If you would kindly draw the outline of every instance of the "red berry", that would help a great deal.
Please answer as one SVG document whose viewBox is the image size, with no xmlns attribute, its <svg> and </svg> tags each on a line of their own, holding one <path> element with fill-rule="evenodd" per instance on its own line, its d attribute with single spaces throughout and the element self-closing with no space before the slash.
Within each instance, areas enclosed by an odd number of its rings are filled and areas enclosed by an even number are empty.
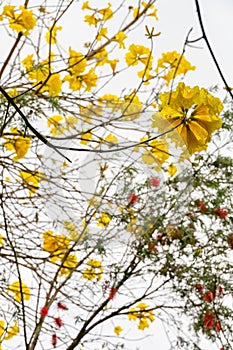
<svg viewBox="0 0 233 350">
<path fill-rule="evenodd" d="M 203 213 L 204 212 L 207 210 L 207 209 L 205 205 L 202 201 L 199 200 L 197 203 L 197 205 Z"/>
<path fill-rule="evenodd" d="M 43 317 L 47 316 L 48 312 L 48 308 L 46 307 L 42 307 L 40 311 L 40 315 Z"/>
<path fill-rule="evenodd" d="M 222 328 L 221 329 L 221 325 L 220 321 L 217 321 L 215 325 L 215 330 L 216 332 L 220 332 Z"/>
<path fill-rule="evenodd" d="M 219 218 L 224 219 L 225 219 L 228 214 L 228 211 L 220 208 L 217 208 L 215 212 L 215 216 L 216 214 Z"/>
</svg>

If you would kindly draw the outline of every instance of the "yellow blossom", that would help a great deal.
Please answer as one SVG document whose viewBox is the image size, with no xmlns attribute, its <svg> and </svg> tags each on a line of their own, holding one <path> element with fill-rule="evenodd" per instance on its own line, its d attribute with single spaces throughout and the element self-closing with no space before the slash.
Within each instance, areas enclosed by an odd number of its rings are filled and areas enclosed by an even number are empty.
<svg viewBox="0 0 233 350">
<path fill-rule="evenodd" d="M 89 5 L 89 1 L 86 1 L 83 3 L 82 10 L 89 9 L 87 10 L 92 10 L 92 9 Z"/>
<path fill-rule="evenodd" d="M 52 74 L 46 84 L 46 85 L 45 89 L 48 90 L 49 95 L 52 96 L 58 96 L 59 94 L 62 90 L 62 81 L 60 77 L 60 74 L 56 73 L 54 74 Z"/>
<path fill-rule="evenodd" d="M 99 19 L 93 14 L 91 15 L 85 15 L 84 19 L 85 17 L 84 21 L 88 23 L 90 26 L 93 25 L 96 27 L 98 23 L 100 20 L 101 19 Z"/>
<path fill-rule="evenodd" d="M 110 143 L 117 144 L 118 142 L 118 138 L 115 136 L 111 134 L 108 134 L 105 139 L 108 143 Z"/>
<path fill-rule="evenodd" d="M 0 247 L 3 247 L 4 245 L 4 239 L 2 235 L 0 233 Z"/>
<path fill-rule="evenodd" d="M 93 136 L 91 132 L 86 132 L 82 134 L 80 144 L 87 145 L 92 140 L 92 136 Z"/>
<path fill-rule="evenodd" d="M 97 225 L 101 227 L 105 227 L 108 226 L 111 220 L 111 218 L 110 214 L 106 213 L 107 212 L 102 212 L 100 217 L 98 219 L 98 223 Z"/>
<path fill-rule="evenodd" d="M 19 332 L 19 328 L 18 323 L 16 320 L 15 323 L 8 329 L 7 330 L 6 334 L 4 338 L 4 340 L 8 340 L 12 338 L 18 334 Z"/>
<path fill-rule="evenodd" d="M 113 15 L 113 11 L 111 9 L 111 5 L 112 7 L 111 3 L 108 3 L 108 7 L 106 8 L 105 8 L 98 10 L 98 13 L 102 15 L 102 20 L 105 21 L 106 21 L 112 18 Z"/>
<path fill-rule="evenodd" d="M 123 330 L 123 328 L 119 326 L 116 326 L 114 329 L 114 333 L 118 336 L 120 336 L 120 334 Z"/>
<path fill-rule="evenodd" d="M 114 38 L 114 41 L 118 42 L 119 46 L 119 48 L 121 48 L 125 49 L 125 46 L 124 41 L 127 37 L 123 31 L 121 31 L 117 33 Z"/>
<path fill-rule="evenodd" d="M 31 195 L 36 192 L 39 187 L 39 182 L 41 178 L 42 174 L 36 171 L 29 172 L 25 171 L 20 171 L 20 175 L 24 182 L 26 186 L 29 190 L 29 194 Z"/>
<path fill-rule="evenodd" d="M 62 263 L 62 267 L 59 275 L 61 276 L 70 274 L 75 267 L 77 266 L 78 262 L 77 258 L 75 254 L 70 254 L 66 257 L 64 261 L 63 262 L 64 256 L 62 253 L 59 257 Z"/>
<path fill-rule="evenodd" d="M 52 135 L 55 136 L 63 134 L 63 133 L 65 129 L 61 122 L 62 121 L 65 119 L 60 115 L 54 115 L 47 120 L 47 124 L 50 129 L 51 130 L 49 130 Z"/>
<path fill-rule="evenodd" d="M 56 256 L 67 251 L 69 248 L 70 250 L 70 239 L 64 235 L 58 235 L 54 234 L 54 232 L 50 230 L 43 232 L 43 244 L 42 248 L 46 251 L 52 254 L 56 254 Z"/>
<path fill-rule="evenodd" d="M 86 59 L 81 52 L 77 52 L 74 50 L 70 48 L 69 49 L 69 58 L 68 63 L 69 65 L 68 70 L 72 73 L 70 74 L 78 75 L 82 74 L 85 70 L 87 62 L 86 63 Z"/>
<path fill-rule="evenodd" d="M 129 320 L 137 321 L 138 320 L 139 321 L 138 325 L 138 329 L 143 330 L 146 328 L 148 328 L 150 324 L 149 321 L 152 322 L 155 320 L 153 310 L 146 311 L 147 308 L 148 310 L 148 305 L 145 303 L 142 302 L 137 304 L 136 308 L 131 308 L 129 311 L 128 316 Z"/>
<path fill-rule="evenodd" d="M 12 294 L 14 295 L 14 299 L 18 302 L 21 302 L 23 298 L 25 300 L 30 300 L 30 296 L 31 296 L 30 290 L 24 282 L 21 282 L 21 289 L 20 286 L 20 281 L 17 281 L 8 286 L 7 292 Z M 22 287 L 22 292 L 21 290 Z"/>
<path fill-rule="evenodd" d="M 101 261 L 95 260 L 92 259 L 92 260 L 87 261 L 87 265 L 91 267 L 86 268 L 83 273 L 83 278 L 90 280 L 98 279 L 96 280 L 99 281 L 103 278 L 102 277 L 103 270 Z"/>
<path fill-rule="evenodd" d="M 171 175 L 171 177 L 175 175 L 177 171 L 177 167 L 172 163 L 173 164 L 170 164 L 168 168 L 168 173 L 170 177 Z"/>
<path fill-rule="evenodd" d="M 150 49 L 142 45 L 131 44 L 129 47 L 129 52 L 127 52 L 125 57 L 127 65 L 130 66 L 138 65 L 139 61 L 145 65 L 148 65 L 149 61 L 151 60 Z"/>
<path fill-rule="evenodd" d="M 115 74 L 116 66 L 119 61 L 119 59 L 115 59 L 111 60 L 108 60 L 108 64 L 109 64 L 113 72 L 113 74 Z"/>
<path fill-rule="evenodd" d="M 196 68 L 196 67 L 191 65 L 189 61 L 187 61 L 185 57 L 180 55 L 178 52 L 174 51 L 171 52 L 163 53 L 161 58 L 158 60 L 157 65 L 155 72 L 160 76 L 166 81 L 166 85 L 168 86 L 171 80 L 175 78 L 175 76 L 181 75 L 182 74 L 186 74 L 188 71 L 197 69 Z"/>
<path fill-rule="evenodd" d="M 35 27 L 36 23 L 36 19 L 34 15 L 33 16 L 33 11 L 27 9 L 23 6 L 19 6 L 19 10 L 15 10 L 15 6 L 10 5 L 6 5 L 5 7 L 4 5 L 3 11 L 0 17 L 0 21 L 1 20 L 5 17 L 4 16 L 8 18 L 10 28 L 18 32 L 22 32 L 25 36 L 29 35 L 30 31 L 31 30 Z M 21 12 L 18 11 L 21 10 Z"/>
<path fill-rule="evenodd" d="M 198 151 L 205 150 L 215 130 L 221 128 L 222 121 L 219 115 L 223 108 L 221 100 L 211 95 L 206 89 L 202 88 L 200 89 L 198 86 L 192 87 L 187 86 L 183 83 L 179 83 L 176 90 L 171 92 L 166 92 L 160 95 L 160 115 L 166 119 L 169 122 L 170 126 L 162 130 L 164 131 L 170 128 L 176 127 L 176 130 L 181 137 L 190 155 Z"/>
<path fill-rule="evenodd" d="M 102 38 L 106 38 L 107 37 L 108 29 L 106 28 L 101 28 L 98 33 L 96 37 L 97 42 L 98 41 L 102 40 Z"/>
<path fill-rule="evenodd" d="M 148 13 L 148 12 L 145 14 L 148 16 L 154 17 L 157 21 L 158 19 L 157 12 L 158 10 L 154 7 L 153 3 L 152 5 L 150 5 L 147 11 L 150 10 L 152 10 L 152 11 Z M 140 12 L 140 8 L 134 8 L 133 17 L 136 18 L 138 17 L 140 13 L 144 10 L 147 5 L 148 7 L 148 3 L 144 1 L 142 1 L 142 5 L 144 8 L 143 10 L 142 8 Z"/>
<path fill-rule="evenodd" d="M 149 328 L 149 323 L 147 319 L 148 318 L 141 318 L 138 325 L 138 329 L 143 330 L 146 328 Z"/>
<path fill-rule="evenodd" d="M 104 48 L 99 51 L 98 51 L 94 57 L 96 61 L 97 66 L 103 66 L 105 64 L 109 63 L 108 54 L 107 50 Z"/>
<path fill-rule="evenodd" d="M 56 34 L 57 36 L 57 31 L 62 30 L 62 26 L 56 26 L 56 25 L 52 27 L 49 27 L 49 31 L 46 34 L 46 42 L 49 44 L 55 44 L 57 41 Z"/>
<path fill-rule="evenodd" d="M 7 138 L 5 144 L 4 142 L 4 146 L 7 150 L 12 151 L 13 151 L 17 154 L 13 158 L 14 161 L 17 161 L 22 158 L 26 155 L 30 147 L 30 138 L 21 136 L 13 138 Z M 17 131 L 18 133 L 18 130 Z"/>
</svg>

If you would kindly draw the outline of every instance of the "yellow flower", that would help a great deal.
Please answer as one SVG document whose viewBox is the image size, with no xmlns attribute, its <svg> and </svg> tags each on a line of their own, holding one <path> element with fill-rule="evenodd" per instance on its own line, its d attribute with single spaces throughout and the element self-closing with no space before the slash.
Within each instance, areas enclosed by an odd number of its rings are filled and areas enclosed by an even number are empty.
<svg viewBox="0 0 233 350">
<path fill-rule="evenodd" d="M 60 272 L 60 276 L 67 275 L 71 273 L 73 269 L 77 266 L 78 262 L 77 258 L 75 254 L 69 254 L 66 258 L 64 262 L 63 260 L 62 268 Z M 62 255 L 59 256 L 59 259 L 62 261 L 64 257 L 63 253 Z"/>
<path fill-rule="evenodd" d="M 117 326 L 114 328 L 114 332 L 118 337 L 120 334 L 123 330 L 123 328 L 119 326 Z"/>
<path fill-rule="evenodd" d="M 59 94 L 62 90 L 62 81 L 59 74 L 57 72 L 56 74 L 52 74 L 46 84 L 46 90 L 48 90 L 49 95 L 52 96 L 58 96 Z"/>
<path fill-rule="evenodd" d="M 82 10 L 89 9 L 87 10 L 92 10 L 92 9 L 89 5 L 89 1 L 86 1 L 83 3 Z"/>
<path fill-rule="evenodd" d="M 46 251 L 52 254 L 56 254 L 56 256 L 67 251 L 69 248 L 70 250 L 70 239 L 64 235 L 55 235 L 53 231 L 49 230 L 43 233 L 43 244 L 42 248 Z"/>
<path fill-rule="evenodd" d="M 147 319 L 148 318 L 141 318 L 138 325 L 138 329 L 143 330 L 146 328 L 149 328 L 149 323 Z"/>
<path fill-rule="evenodd" d="M 106 21 L 113 17 L 113 11 L 111 9 L 111 3 L 108 3 L 108 7 L 106 8 L 105 8 L 98 10 L 98 13 L 102 15 L 102 20 L 105 21 Z"/>
<path fill-rule="evenodd" d="M 177 167 L 172 163 L 173 164 L 170 164 L 168 168 L 168 173 L 170 177 L 171 175 L 171 177 L 175 175 L 177 171 Z"/>
<path fill-rule="evenodd" d="M 114 74 L 115 72 L 117 63 L 119 62 L 119 59 L 115 59 L 111 60 L 108 60 L 108 64 L 109 64 Z"/>
<path fill-rule="evenodd" d="M 94 68 L 91 68 L 87 74 L 85 74 L 82 76 L 83 82 L 84 83 L 86 87 L 86 91 L 91 91 L 92 88 L 96 86 L 98 78 L 97 74 L 95 73 Z"/>
<path fill-rule="evenodd" d="M 91 132 L 86 132 L 82 134 L 80 144 L 87 145 L 92 140 L 92 136 L 93 136 Z"/>
<path fill-rule="evenodd" d="M 144 152 L 144 153 L 142 156 L 142 160 L 145 164 L 150 165 L 157 163 L 158 165 L 162 165 L 169 157 L 170 156 L 169 151 L 169 147 L 166 141 L 165 140 L 161 141 L 157 139 L 153 140 L 149 143 L 150 148 Z"/>
<path fill-rule="evenodd" d="M 8 329 L 7 330 L 6 334 L 4 338 L 4 340 L 8 340 L 12 338 L 19 333 L 19 328 L 18 323 L 16 320 L 13 326 L 12 326 Z"/>
<path fill-rule="evenodd" d="M 101 261 L 95 260 L 89 260 L 87 263 L 88 267 L 89 265 L 90 267 L 84 270 L 83 274 L 83 278 L 90 280 L 98 279 L 96 280 L 99 281 L 103 278 L 102 277 L 103 270 Z"/>
<path fill-rule="evenodd" d="M 49 27 L 49 30 L 46 34 L 46 41 L 48 44 L 52 43 L 50 44 L 55 44 L 57 41 L 56 34 L 57 36 L 57 31 L 62 30 L 62 26 L 56 26 L 56 25 L 53 27 Z"/>
<path fill-rule="evenodd" d="M 129 320 L 133 320 L 136 321 L 138 316 L 138 313 L 137 313 L 135 308 L 131 308 L 129 311 L 131 312 L 127 314 L 127 315 L 129 319 Z"/>
<path fill-rule="evenodd" d="M 158 20 L 157 11 L 159 10 L 155 9 L 154 4 L 150 5 L 148 9 L 150 9 L 153 11 L 149 13 L 146 13 L 147 16 L 155 17 L 156 20 Z M 134 8 L 133 15 L 134 18 L 137 18 L 142 11 L 137 7 L 138 8 Z M 143 7 L 145 8 L 148 4 L 147 2 L 143 1 L 142 4 Z"/>
<path fill-rule="evenodd" d="M 142 45 L 131 44 L 129 47 L 129 52 L 127 52 L 125 57 L 127 65 L 130 66 L 138 65 L 139 61 L 145 65 L 148 65 L 149 61 L 150 59 L 151 61 L 150 50 L 150 49 Z"/>
<path fill-rule="evenodd" d="M 108 134 L 105 139 L 108 143 L 110 143 L 117 144 L 118 142 L 118 138 L 115 136 L 111 134 Z"/>
<path fill-rule="evenodd" d="M 76 52 L 76 51 L 69 48 L 69 58 L 68 63 L 69 65 L 68 70 L 73 74 L 77 76 L 81 74 L 85 71 L 86 65 L 87 64 L 86 59 L 81 52 Z"/>
<path fill-rule="evenodd" d="M 17 161 L 22 158 L 26 155 L 30 147 L 30 138 L 21 136 L 18 137 L 10 139 L 8 138 L 4 144 L 4 146 L 7 150 L 12 151 L 14 151 L 16 154 L 15 158 L 14 156 L 12 160 Z"/>
<path fill-rule="evenodd" d="M 3 247 L 4 245 L 4 239 L 2 235 L 0 235 L 0 247 Z"/>
<path fill-rule="evenodd" d="M 101 28 L 98 33 L 96 37 L 97 42 L 98 41 L 102 40 L 102 38 L 106 38 L 108 31 L 108 29 L 106 28 Z"/>
<path fill-rule="evenodd" d="M 26 186 L 29 190 L 29 194 L 31 195 L 36 192 L 39 187 L 39 183 L 42 174 L 36 171 L 32 172 L 22 171 L 20 171 L 20 175 L 24 182 Z"/>
<path fill-rule="evenodd" d="M 174 51 L 171 52 L 163 53 L 161 58 L 158 60 L 157 65 L 155 72 L 160 76 L 166 81 L 166 85 L 168 86 L 171 80 L 174 79 L 174 74 L 178 75 L 185 74 L 190 70 L 194 70 L 197 68 L 189 63 L 183 55 L 180 62 L 179 61 L 181 56 L 178 52 Z M 167 73 L 165 75 L 165 71 L 166 69 Z"/>
<path fill-rule="evenodd" d="M 9 286 L 7 290 L 8 293 L 14 294 L 14 298 L 17 302 L 21 302 L 23 298 L 25 300 L 30 300 L 30 296 L 31 296 L 30 290 L 24 282 L 21 282 L 21 285 L 22 291 L 21 293 L 20 286 L 20 282 L 18 281 L 16 281 Z"/>
<path fill-rule="evenodd" d="M 49 130 L 52 135 L 55 136 L 63 134 L 63 133 L 65 129 L 62 125 L 61 121 L 63 121 L 63 117 L 59 115 L 54 115 L 47 120 L 47 124 L 50 129 L 51 130 Z"/>
<path fill-rule="evenodd" d="M 106 213 L 107 212 L 102 212 L 100 217 L 98 219 L 98 223 L 97 225 L 101 227 L 105 227 L 108 226 L 111 220 L 111 218 L 110 214 Z"/>
<path fill-rule="evenodd" d="M 2 19 L 5 15 L 8 19 L 10 28 L 17 31 L 18 33 L 21 32 L 26 36 L 29 35 L 30 31 L 31 30 L 35 27 L 36 23 L 36 19 L 33 15 L 33 14 L 32 10 L 28 10 L 23 6 L 18 6 L 21 11 L 20 13 L 16 13 L 15 10 L 15 6 L 7 5 L 5 6 L 4 6 L 2 14 L 0 19 Z"/>
<path fill-rule="evenodd" d="M 114 41 L 118 42 L 119 46 L 119 48 L 121 48 L 125 49 L 125 46 L 124 41 L 127 37 L 123 31 L 118 32 L 115 36 Z"/>
<path fill-rule="evenodd" d="M 190 155 L 198 151 L 198 152 L 206 149 L 214 131 L 222 127 L 222 121 L 219 115 L 223 108 L 221 101 L 217 98 L 208 93 L 206 89 L 196 86 L 192 88 L 183 83 L 179 83 L 176 90 L 171 92 L 166 92 L 160 95 L 160 115 L 166 119 L 170 123 L 170 127 L 166 127 L 163 131 L 170 128 L 175 127 L 178 133 L 181 137 Z"/>
<path fill-rule="evenodd" d="M 102 50 L 98 51 L 94 57 L 96 61 L 97 66 L 103 66 L 105 64 L 109 63 L 108 54 L 107 50 L 104 47 Z"/>
<path fill-rule="evenodd" d="M 93 14 L 91 15 L 87 15 L 84 17 L 85 19 L 84 21 L 88 23 L 90 26 L 93 25 L 96 27 L 98 23 L 100 20 L 101 19 L 99 19 Z"/>
</svg>

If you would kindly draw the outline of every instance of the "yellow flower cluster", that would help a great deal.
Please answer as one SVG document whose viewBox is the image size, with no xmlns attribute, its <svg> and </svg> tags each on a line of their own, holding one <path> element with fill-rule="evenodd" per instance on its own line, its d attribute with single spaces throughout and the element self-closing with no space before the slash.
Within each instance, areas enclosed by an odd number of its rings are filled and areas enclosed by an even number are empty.
<svg viewBox="0 0 233 350">
<path fill-rule="evenodd" d="M 99 218 L 98 219 L 98 223 L 97 225 L 101 227 L 107 227 L 109 224 L 111 220 L 111 215 L 105 212 L 102 212 Z"/>
<path fill-rule="evenodd" d="M 22 32 L 24 36 L 28 36 L 29 35 L 31 30 L 35 27 L 36 23 L 36 19 L 32 11 L 27 9 L 23 6 L 19 6 L 17 10 L 15 5 L 6 5 L 3 7 L 3 11 L 0 17 L 1 22 L 4 18 L 4 17 L 8 18 L 10 28 L 18 32 Z"/>
<path fill-rule="evenodd" d="M 169 157 L 170 156 L 169 151 L 169 147 L 165 139 L 161 140 L 155 139 L 148 143 L 148 147 L 149 146 L 142 156 L 142 160 L 145 164 L 149 165 L 153 165 L 154 164 L 159 166 L 160 167 Z M 140 140 L 145 142 L 146 138 L 145 138 L 144 138 Z"/>
<path fill-rule="evenodd" d="M 148 3 L 144 1 L 143 0 L 141 4 L 143 8 L 140 12 L 140 8 L 134 8 L 133 15 L 134 18 L 137 18 L 142 10 L 144 10 L 147 5 L 148 7 Z M 153 4 L 149 6 L 149 9 L 152 10 L 152 11 L 145 15 L 152 17 L 153 17 L 157 20 L 158 20 L 157 11 L 157 10 Z"/>
<path fill-rule="evenodd" d="M 13 294 L 14 296 L 15 301 L 20 302 L 21 302 L 23 298 L 23 300 L 30 300 L 31 295 L 30 290 L 24 282 L 21 282 L 21 288 L 20 287 L 20 281 L 17 281 L 8 286 L 7 293 Z M 22 288 L 22 291 L 21 289 Z"/>
<path fill-rule="evenodd" d="M 94 68 L 91 68 L 88 72 L 84 74 L 87 65 L 86 58 L 80 52 L 76 52 L 76 51 L 69 48 L 69 53 L 68 68 L 69 74 L 64 77 L 64 81 L 68 81 L 70 89 L 74 90 L 75 91 L 80 90 L 84 87 L 86 91 L 90 91 L 92 88 L 96 86 L 98 77 L 94 71 Z"/>
<path fill-rule="evenodd" d="M 17 137 L 7 138 L 5 136 L 6 142 L 4 143 L 4 147 L 8 150 L 11 151 L 15 151 L 13 152 L 17 154 L 12 159 L 15 161 L 17 161 L 22 158 L 26 155 L 30 147 L 30 138 L 21 136 L 15 136 Z M 20 134 L 19 130 L 16 128 L 14 127 L 10 129 L 12 133 Z"/>
<path fill-rule="evenodd" d="M 126 62 L 128 66 L 134 66 L 138 64 L 140 61 L 144 66 L 144 68 L 140 71 L 138 73 L 139 78 L 144 78 L 146 82 L 147 81 L 151 79 L 153 77 L 150 73 L 151 69 L 152 69 L 153 57 L 151 53 L 150 49 L 142 45 L 131 44 L 129 47 L 129 52 L 126 53 L 125 58 Z"/>
<path fill-rule="evenodd" d="M 83 3 L 82 10 L 88 10 L 94 12 L 90 15 L 86 15 L 85 18 L 85 22 L 87 22 L 90 26 L 93 25 L 96 27 L 97 26 L 99 22 L 104 22 L 112 18 L 113 16 L 113 12 L 111 9 L 111 3 L 108 3 L 108 6 L 104 8 L 99 9 L 93 8 L 89 5 L 89 1 L 86 1 Z"/>
<path fill-rule="evenodd" d="M 190 155 L 192 154 L 206 149 L 214 131 L 221 128 L 222 122 L 221 118 L 219 116 L 223 108 L 223 106 L 219 98 L 214 97 L 205 89 L 197 86 L 193 87 L 186 86 L 184 83 L 179 83 L 175 91 L 170 92 L 166 92 L 160 95 L 160 116 L 164 117 L 169 122 L 170 126 L 165 128 L 171 128 L 175 127 L 182 139 Z M 156 116 L 154 117 L 153 126 L 157 127 Z"/>
<path fill-rule="evenodd" d="M 78 118 L 71 116 L 66 117 L 59 115 L 54 115 L 47 120 L 47 124 L 50 129 L 50 133 L 54 136 L 62 135 L 65 132 L 63 131 L 70 130 L 71 128 L 73 129 L 78 122 Z"/>
<path fill-rule="evenodd" d="M 161 58 L 158 60 L 157 65 L 155 72 L 161 76 L 166 82 L 167 87 L 172 79 L 173 80 L 176 76 L 184 74 L 191 70 L 195 70 L 196 68 L 197 67 L 191 65 L 189 61 L 187 61 L 185 57 L 180 55 L 178 52 L 174 51 L 171 52 L 163 53 Z M 166 72 L 166 74 L 163 73 Z"/>
<path fill-rule="evenodd" d="M 66 256 L 67 253 L 70 248 L 70 239 L 64 235 L 58 235 L 54 234 L 54 232 L 50 230 L 43 232 L 43 244 L 42 249 L 50 253 L 51 256 L 49 260 L 55 264 L 62 264 L 62 269 L 61 267 L 60 275 L 65 275 L 69 274 L 72 270 L 74 268 L 77 266 L 77 258 L 75 254 L 70 253 Z"/>
<path fill-rule="evenodd" d="M 86 268 L 83 272 L 83 278 L 90 280 L 94 280 L 95 279 L 98 281 L 100 281 L 102 278 L 103 269 L 101 261 L 90 259 L 92 260 L 87 261 L 87 265 L 91 267 Z"/>
<path fill-rule="evenodd" d="M 131 308 L 129 311 L 128 316 L 129 320 L 138 321 L 138 329 L 143 330 L 146 328 L 149 328 L 150 324 L 149 321 L 152 322 L 155 320 L 153 310 L 147 311 L 145 310 L 148 309 L 148 305 L 145 303 L 142 302 L 137 304 L 136 308 Z"/>
<path fill-rule="evenodd" d="M 0 320 L 0 350 L 2 350 L 2 346 L 1 345 L 4 340 L 9 340 L 11 339 L 19 333 L 19 328 L 18 323 L 16 320 L 13 325 L 9 327 L 7 326 L 4 320 Z"/>
<path fill-rule="evenodd" d="M 33 57 L 34 55 L 32 54 L 27 55 L 22 61 L 22 64 L 26 70 L 29 79 L 33 80 L 35 83 L 39 83 L 43 82 L 50 76 L 49 78 L 45 85 L 41 88 L 40 92 L 48 91 L 49 95 L 52 96 L 58 96 L 61 91 L 62 83 L 60 76 L 60 74 L 56 73 L 51 73 L 51 75 L 50 75 L 49 68 L 49 58 L 45 59 L 45 60 L 38 63 L 36 63 Z M 51 55 L 51 62 L 53 61 L 54 55 Z"/>
</svg>

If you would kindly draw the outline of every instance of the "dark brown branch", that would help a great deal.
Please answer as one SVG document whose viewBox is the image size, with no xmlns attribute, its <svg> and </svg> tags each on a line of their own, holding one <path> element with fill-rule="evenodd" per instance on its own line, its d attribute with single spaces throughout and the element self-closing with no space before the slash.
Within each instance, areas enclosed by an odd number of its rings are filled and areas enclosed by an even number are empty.
<svg viewBox="0 0 233 350">
<path fill-rule="evenodd" d="M 224 84 L 226 89 L 230 95 L 233 100 L 233 94 L 228 84 L 227 83 L 225 78 L 221 70 L 217 60 L 212 49 L 206 34 L 202 19 L 200 8 L 198 0 L 195 0 L 195 1 L 197 12 L 199 22 L 202 33 L 202 37 L 206 43 L 208 49 L 216 67 L 221 78 Z"/>
</svg>

